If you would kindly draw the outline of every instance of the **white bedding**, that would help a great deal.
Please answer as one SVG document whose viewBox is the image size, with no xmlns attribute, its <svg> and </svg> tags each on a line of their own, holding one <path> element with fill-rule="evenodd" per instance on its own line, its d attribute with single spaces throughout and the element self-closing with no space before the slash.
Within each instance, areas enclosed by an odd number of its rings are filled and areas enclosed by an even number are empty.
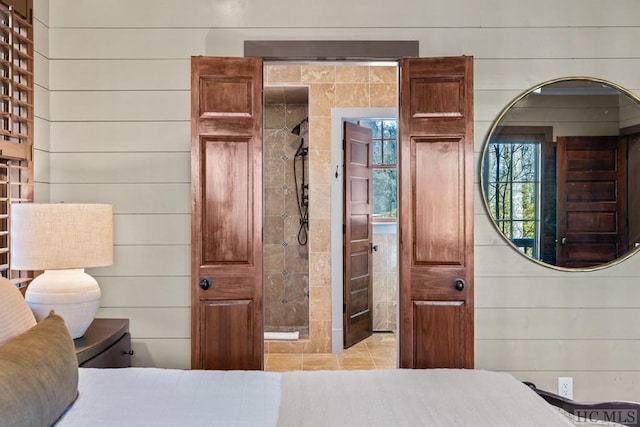
<svg viewBox="0 0 640 427">
<path fill-rule="evenodd" d="M 256 371 L 198 371 L 146 368 L 104 369 L 80 369 L 79 397 L 55 426 L 60 427 L 92 427 L 247 426 L 316 427 L 360 426 L 507 427 L 575 427 L 571 421 L 509 374 L 489 371 L 437 369 L 428 370 L 304 371 L 280 373 Z"/>
<path fill-rule="evenodd" d="M 396 370 L 360 371 L 289 372 L 283 374 L 282 385 L 283 390 L 279 422 L 280 427 L 358 426 L 375 427 L 427 426 L 432 427 L 575 427 L 575 425 L 525 385 L 506 373 L 477 370 L 447 369 L 413 370 Z"/>
<path fill-rule="evenodd" d="M 56 424 L 56 427 L 157 426 L 167 427 L 174 426 L 188 427 L 193 426 L 276 426 L 280 401 L 281 376 L 277 373 L 254 371 L 197 371 L 148 368 L 104 369 L 80 368 L 79 383 L 79 396 L 76 401 Z"/>
</svg>

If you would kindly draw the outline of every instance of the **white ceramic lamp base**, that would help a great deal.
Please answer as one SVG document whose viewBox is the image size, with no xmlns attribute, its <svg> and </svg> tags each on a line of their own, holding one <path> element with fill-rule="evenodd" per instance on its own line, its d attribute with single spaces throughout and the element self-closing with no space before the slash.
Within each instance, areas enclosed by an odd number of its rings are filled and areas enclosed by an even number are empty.
<svg viewBox="0 0 640 427">
<path fill-rule="evenodd" d="M 30 283 L 25 294 L 25 299 L 38 321 L 48 316 L 51 310 L 63 318 L 73 339 L 82 337 L 96 315 L 100 302 L 101 292 L 97 281 L 82 269 L 68 269 L 64 270 L 47 270 Z"/>
</svg>

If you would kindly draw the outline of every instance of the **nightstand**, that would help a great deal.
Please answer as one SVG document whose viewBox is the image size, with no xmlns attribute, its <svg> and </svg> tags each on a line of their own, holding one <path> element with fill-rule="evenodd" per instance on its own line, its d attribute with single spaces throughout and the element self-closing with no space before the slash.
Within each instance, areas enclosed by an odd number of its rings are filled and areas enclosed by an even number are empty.
<svg viewBox="0 0 640 427">
<path fill-rule="evenodd" d="M 131 356 L 133 352 L 131 349 L 131 340 L 129 330 L 129 319 L 104 319 L 96 318 L 89 327 L 83 337 L 78 338 L 74 340 L 75 348 L 79 366 L 89 368 L 119 368 L 131 366 Z"/>
</svg>

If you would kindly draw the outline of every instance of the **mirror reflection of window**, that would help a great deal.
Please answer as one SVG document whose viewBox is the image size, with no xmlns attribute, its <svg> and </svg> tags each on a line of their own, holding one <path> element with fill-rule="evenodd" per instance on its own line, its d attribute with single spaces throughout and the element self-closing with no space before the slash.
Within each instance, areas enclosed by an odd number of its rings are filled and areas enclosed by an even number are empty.
<svg viewBox="0 0 640 427">
<path fill-rule="evenodd" d="M 540 258 L 540 210 L 538 201 L 540 200 L 540 143 L 536 141 L 516 141 L 503 135 L 498 139 L 493 140 L 487 154 L 485 167 L 487 188 L 487 200 L 490 211 L 498 227 L 507 238 L 519 249 L 526 254 L 536 258 Z"/>
</svg>

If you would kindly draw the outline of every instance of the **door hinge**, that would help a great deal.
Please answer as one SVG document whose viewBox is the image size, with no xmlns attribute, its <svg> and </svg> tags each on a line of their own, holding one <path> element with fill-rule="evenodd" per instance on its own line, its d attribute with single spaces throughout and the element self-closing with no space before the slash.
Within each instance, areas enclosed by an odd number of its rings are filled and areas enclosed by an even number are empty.
<svg viewBox="0 0 640 427">
<path fill-rule="evenodd" d="M 346 234 L 346 224 L 343 224 L 343 234 Z"/>
<path fill-rule="evenodd" d="M 343 313 L 346 313 L 346 304 L 343 304 Z"/>
</svg>

